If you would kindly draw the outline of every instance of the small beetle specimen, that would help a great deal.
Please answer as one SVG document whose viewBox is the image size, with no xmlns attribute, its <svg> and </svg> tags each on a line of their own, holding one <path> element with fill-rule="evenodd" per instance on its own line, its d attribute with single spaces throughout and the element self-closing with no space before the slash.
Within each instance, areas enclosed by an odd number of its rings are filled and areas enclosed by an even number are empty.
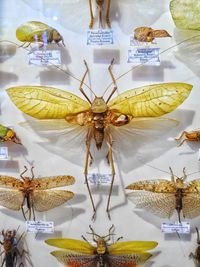
<svg viewBox="0 0 200 267">
<path fill-rule="evenodd" d="M 51 252 L 52 255 L 54 256 L 62 263 L 66 266 L 89 267 L 126 267 L 124 266 L 135 267 L 140 266 L 149 259 L 152 255 L 146 251 L 152 249 L 156 247 L 158 243 L 153 241 L 138 241 L 118 242 L 122 237 L 118 238 L 114 243 L 111 244 L 107 243 L 111 240 L 113 225 L 109 230 L 109 234 L 105 236 L 101 236 L 95 233 L 91 226 L 90 227 L 91 233 L 93 237 L 93 240 L 96 244 L 96 246 L 91 245 L 83 235 L 82 237 L 84 241 L 72 239 L 64 238 L 59 238 L 49 239 L 44 241 L 49 245 L 64 249 Z"/>
<path fill-rule="evenodd" d="M 178 146 L 180 146 L 186 141 L 195 141 L 199 142 L 200 140 L 200 130 L 196 130 L 196 131 L 187 132 L 189 131 L 183 131 L 179 137 L 175 138 L 175 140 L 180 140 L 183 136 L 184 138 Z"/>
<path fill-rule="evenodd" d="M 88 190 L 94 213 L 95 214 L 96 210 L 90 189 L 87 176 L 89 164 L 92 164 L 91 146 L 92 140 L 95 140 L 97 150 L 101 149 L 103 142 L 106 142 L 108 147 L 107 160 L 111 167 L 112 173 L 112 179 L 106 209 L 109 217 L 109 208 L 115 175 L 115 169 L 113 155 L 113 138 L 114 132 L 120 131 L 125 125 L 129 126 L 128 132 L 134 132 L 134 121 L 139 121 L 145 118 L 153 121 L 153 117 L 159 117 L 176 109 L 189 95 L 192 88 L 191 84 L 181 83 L 170 83 L 156 84 L 145 86 L 139 88 L 128 90 L 120 94 L 111 101 L 111 98 L 118 88 L 112 71 L 113 60 L 108 69 L 114 85 L 114 88 L 106 100 L 98 96 L 90 89 L 95 98 L 92 102 L 83 89 L 84 80 L 89 70 L 85 61 L 86 70 L 81 81 L 79 89 L 87 101 L 84 100 L 76 95 L 69 92 L 50 87 L 40 86 L 20 86 L 6 89 L 11 99 L 20 110 L 29 115 L 39 120 L 40 125 L 38 131 L 46 130 L 46 126 L 51 123 L 52 128 L 59 133 L 58 124 L 63 126 L 66 130 L 70 130 L 70 140 L 67 140 L 67 133 L 62 133 L 62 138 L 66 144 L 62 144 L 62 149 L 73 137 L 78 131 L 82 137 L 82 143 L 86 145 L 86 152 L 85 167 L 84 171 L 86 184 Z"/>
<path fill-rule="evenodd" d="M 193 253 L 191 252 L 189 256 L 189 257 L 193 259 L 196 267 L 200 267 L 200 240 L 198 228 L 196 226 L 197 238 L 197 245 L 198 245 L 195 251 L 195 253 Z"/>
<path fill-rule="evenodd" d="M 149 27 L 139 27 L 134 30 L 134 39 L 139 41 L 142 42 L 152 42 L 155 38 L 170 37 L 172 36 L 165 30 L 155 30 Z"/>
<path fill-rule="evenodd" d="M 16 230 L 5 230 L 7 231 L 2 230 L 2 233 L 3 239 L 0 243 L 2 245 L 3 249 L 3 250 L 0 255 L 4 255 L 3 258 L 1 265 L 1 267 L 5 266 L 6 267 L 24 267 L 24 265 L 22 261 L 22 258 L 25 251 L 24 250 L 20 253 L 18 246 L 19 243 L 23 236 L 23 233 L 18 240 L 16 236 L 17 232 Z M 20 260 L 20 264 L 19 262 Z"/>
<path fill-rule="evenodd" d="M 106 20 L 106 23 L 109 28 L 111 28 L 110 17 L 110 10 L 111 0 L 94 0 L 96 1 L 97 8 L 99 12 L 99 23 L 100 27 L 103 27 L 103 20 L 102 22 L 103 10 L 104 2 L 108 1 L 107 2 Z M 91 18 L 89 26 L 91 28 L 93 28 L 94 22 L 94 18 L 92 4 L 92 0 L 89 0 L 90 12 L 90 16 Z"/>
<path fill-rule="evenodd" d="M 21 45 L 24 46 L 27 44 L 26 48 L 27 47 L 32 43 L 35 42 L 40 42 L 42 43 L 41 47 L 46 43 L 52 43 L 53 41 L 57 44 L 61 41 L 64 46 L 65 46 L 63 37 L 60 34 L 57 30 L 49 26 L 48 25 L 38 21 L 28 21 L 17 28 L 16 32 L 16 36 L 19 41 L 23 42 L 25 42 Z"/>
<path fill-rule="evenodd" d="M 13 142 L 17 144 L 21 144 L 21 143 L 18 137 L 17 137 L 15 132 L 11 129 L 1 124 L 0 125 L 0 142 L 5 142 L 9 141 Z"/>
<path fill-rule="evenodd" d="M 177 210 L 179 222 L 181 222 L 180 216 L 181 210 L 183 214 L 183 217 L 192 218 L 196 217 L 200 215 L 200 179 L 193 180 L 189 183 L 184 183 L 187 177 L 185 171 L 184 167 L 183 172 L 184 176 L 176 179 L 170 167 L 171 177 L 171 181 L 164 179 L 150 180 L 146 180 L 133 183 L 126 187 L 126 188 L 134 191 L 127 194 L 130 199 L 135 203 L 137 208 L 144 208 L 148 210 L 161 217 L 166 217 L 170 218 L 173 214 L 174 210 Z"/>
<path fill-rule="evenodd" d="M 60 187 L 73 184 L 75 181 L 74 177 L 70 176 L 59 176 L 39 178 L 34 178 L 33 167 L 31 169 L 32 177 L 23 177 L 23 174 L 27 171 L 27 167 L 25 165 L 25 170 L 20 174 L 21 180 L 13 177 L 0 175 L 0 187 L 5 187 L 9 189 L 0 189 L 0 205 L 13 210 L 21 210 L 26 221 L 27 220 L 26 213 L 29 212 L 28 220 L 30 220 L 33 212 L 33 218 L 35 221 L 35 211 L 46 211 L 61 205 L 73 197 L 74 195 L 72 192 L 64 190 L 48 190 L 56 187 Z M 26 202 L 28 210 L 25 213 L 24 206 Z"/>
</svg>

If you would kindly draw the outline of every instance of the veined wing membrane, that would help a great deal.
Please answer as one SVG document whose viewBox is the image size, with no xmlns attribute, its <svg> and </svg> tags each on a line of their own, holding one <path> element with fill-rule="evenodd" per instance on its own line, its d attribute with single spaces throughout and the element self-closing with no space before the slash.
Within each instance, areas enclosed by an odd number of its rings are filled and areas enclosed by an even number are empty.
<svg viewBox="0 0 200 267">
<path fill-rule="evenodd" d="M 111 245 L 108 249 L 110 254 L 117 255 L 122 254 L 126 255 L 124 254 L 142 253 L 147 250 L 149 250 L 155 248 L 158 244 L 157 242 L 151 241 L 129 241 L 125 242 L 117 242 Z"/>
<path fill-rule="evenodd" d="M 70 176 L 54 176 L 50 177 L 46 177 L 38 178 L 34 178 L 34 180 L 32 180 L 32 184 L 38 189 L 36 190 L 49 189 L 63 186 L 72 185 L 75 181 L 74 177 Z"/>
<path fill-rule="evenodd" d="M 18 190 L 10 190 L 12 189 L 6 190 L 0 190 L 0 206 L 6 207 L 6 208 L 14 210 L 20 210 L 21 208 L 22 202 L 23 204 L 24 197 L 22 192 Z"/>
<path fill-rule="evenodd" d="M 12 100 L 19 109 L 25 113 L 35 118 L 40 119 L 60 119 L 64 118 L 68 115 L 77 113 L 88 110 L 90 106 L 89 103 L 75 95 L 66 91 L 60 90 L 55 88 L 42 86 L 20 86 L 18 87 L 14 87 L 7 89 L 9 95 Z"/>
<path fill-rule="evenodd" d="M 146 253 L 124 255 L 114 255 L 109 256 L 110 260 L 110 267 L 135 267 L 144 263 L 152 256 L 152 254 L 145 252 Z"/>
<path fill-rule="evenodd" d="M 18 179 L 13 177 L 0 175 L 0 187 L 13 188 L 20 188 L 18 187 L 23 186 L 23 182 Z"/>
<path fill-rule="evenodd" d="M 80 240 L 64 238 L 54 238 L 45 240 L 45 244 L 46 243 L 49 245 L 64 249 L 70 250 L 71 251 L 75 251 L 76 253 L 80 253 L 92 255 L 94 254 L 94 250 L 95 248 L 91 245 L 90 244 Z"/>
<path fill-rule="evenodd" d="M 134 117 L 155 117 L 163 115 L 172 111 L 179 105 L 189 96 L 192 86 L 188 84 L 182 83 L 165 83 L 161 84 L 156 84 L 140 87 L 135 89 L 129 90 L 121 94 L 109 102 L 108 105 L 111 110 L 116 110 L 116 111 L 127 115 L 131 115 Z"/>
</svg>

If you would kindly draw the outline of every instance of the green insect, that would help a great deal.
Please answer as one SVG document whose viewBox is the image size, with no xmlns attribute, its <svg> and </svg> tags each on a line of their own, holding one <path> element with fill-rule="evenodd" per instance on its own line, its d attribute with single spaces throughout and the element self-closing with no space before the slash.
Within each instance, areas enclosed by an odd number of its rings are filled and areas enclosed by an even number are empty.
<svg viewBox="0 0 200 267">
<path fill-rule="evenodd" d="M 26 47 L 30 46 L 31 43 L 36 42 L 40 42 L 42 43 L 40 47 L 41 47 L 45 44 L 54 42 L 57 44 L 61 41 L 63 45 L 64 46 L 65 46 L 63 37 L 61 35 L 56 29 L 49 26 L 48 25 L 38 21 L 28 21 L 17 28 L 16 32 L 16 36 L 19 41 L 24 42 L 22 45 L 23 47 L 26 43 L 27 45 Z"/>
<path fill-rule="evenodd" d="M 3 142 L 9 141 L 13 142 L 17 144 L 21 144 L 21 142 L 18 137 L 17 137 L 15 132 L 11 129 L 1 124 L 0 125 L 0 143 Z"/>
</svg>

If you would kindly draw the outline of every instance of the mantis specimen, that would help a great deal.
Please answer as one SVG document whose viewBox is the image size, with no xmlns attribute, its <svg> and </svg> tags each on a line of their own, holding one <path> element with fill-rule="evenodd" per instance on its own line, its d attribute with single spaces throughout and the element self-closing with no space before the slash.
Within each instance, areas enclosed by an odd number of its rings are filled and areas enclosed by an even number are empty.
<svg viewBox="0 0 200 267">
<path fill-rule="evenodd" d="M 103 7 L 105 2 L 107 2 L 106 19 L 106 23 L 109 28 L 111 28 L 110 17 L 110 10 L 111 0 L 95 0 L 96 2 L 97 7 L 99 14 L 99 21 L 100 27 L 103 27 L 102 16 L 103 16 L 102 12 L 103 14 Z M 93 28 L 94 22 L 94 17 L 93 13 L 92 0 L 89 0 L 90 14 L 90 22 L 89 27 L 92 28 Z"/>
<path fill-rule="evenodd" d="M 105 236 L 101 236 L 95 233 L 91 226 L 89 225 L 93 239 L 93 241 L 96 245 L 91 245 L 87 239 L 83 236 L 84 241 L 74 239 L 62 238 L 47 239 L 45 242 L 49 245 L 64 249 L 51 252 L 52 255 L 54 256 L 62 263 L 66 266 L 89 267 L 104 267 L 108 266 L 113 267 L 125 267 L 123 266 L 136 267 L 147 261 L 152 255 L 146 250 L 150 250 L 156 247 L 158 243 L 154 241 L 137 241 L 117 242 L 123 237 L 119 237 L 114 243 L 110 244 L 109 243 L 113 234 L 112 232 L 114 225 L 109 230 L 109 234 Z"/>
<path fill-rule="evenodd" d="M 82 133 L 83 139 L 86 144 L 86 155 L 84 172 L 86 184 L 89 194 L 95 216 L 96 209 L 90 189 L 87 176 L 89 163 L 92 164 L 93 158 L 91 152 L 91 142 L 94 138 L 97 149 L 101 150 L 104 139 L 108 147 L 107 160 L 111 166 L 112 174 L 112 179 L 106 209 L 109 217 L 109 209 L 115 174 L 115 169 L 113 157 L 113 131 L 127 125 L 134 128 L 134 122 L 147 117 L 159 117 L 174 110 L 189 96 L 192 86 L 185 83 L 171 83 L 155 84 L 129 90 L 119 95 L 112 100 L 111 98 L 117 89 L 116 81 L 112 71 L 113 60 L 108 68 L 108 70 L 114 85 L 114 87 L 108 98 L 104 101 L 103 96 L 99 97 L 91 90 L 94 96 L 94 100 L 92 102 L 83 90 L 84 81 L 89 70 L 86 61 L 85 64 L 86 70 L 81 81 L 79 89 L 87 101 L 69 92 L 50 87 L 40 86 L 20 86 L 6 89 L 11 99 L 20 110 L 33 117 L 40 120 L 39 131 L 50 124 L 54 129 L 58 129 L 58 125 L 62 124 L 63 127 L 74 129 L 73 127 L 78 127 L 78 130 L 83 129 L 84 133 Z"/>
<path fill-rule="evenodd" d="M 74 195 L 72 192 L 64 190 L 48 190 L 56 187 L 60 187 L 73 184 L 75 181 L 74 177 L 70 176 L 59 176 L 38 178 L 34 178 L 33 167 L 31 168 L 32 178 L 23 176 L 27 170 L 27 168 L 25 165 L 25 169 L 20 175 L 21 180 L 13 177 L 0 175 L 0 187 L 4 187 L 9 189 L 0 189 L 0 205 L 13 210 L 20 210 L 21 208 L 25 220 L 27 220 L 26 213 L 23 208 L 26 202 L 29 214 L 28 219 L 30 220 L 33 212 L 33 218 L 35 221 L 35 211 L 46 211 L 61 205 L 73 197 Z"/>
<path fill-rule="evenodd" d="M 128 197 L 135 203 L 137 208 L 144 208 L 161 217 L 166 217 L 170 218 L 173 214 L 174 210 L 177 210 L 179 222 L 181 222 L 180 214 L 183 213 L 183 217 L 194 218 L 200 215 L 200 207 L 199 209 L 200 201 L 200 179 L 193 180 L 187 183 L 185 181 L 187 177 L 185 171 L 185 167 L 183 170 L 183 177 L 177 177 L 176 179 L 171 168 L 170 169 L 171 177 L 171 181 L 164 179 L 150 180 L 146 180 L 132 183 L 125 188 L 133 191 L 134 192 L 128 193 Z"/>
</svg>

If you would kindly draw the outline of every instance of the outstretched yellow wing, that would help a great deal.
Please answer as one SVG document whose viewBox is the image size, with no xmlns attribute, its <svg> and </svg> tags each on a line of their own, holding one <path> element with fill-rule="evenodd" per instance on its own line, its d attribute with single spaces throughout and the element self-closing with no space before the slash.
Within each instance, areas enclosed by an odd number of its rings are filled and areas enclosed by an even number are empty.
<svg viewBox="0 0 200 267">
<path fill-rule="evenodd" d="M 109 102 L 108 105 L 110 109 L 127 115 L 131 115 L 134 117 L 154 117 L 161 116 L 172 111 L 178 107 L 189 95 L 192 89 L 192 85 L 184 83 L 164 83 L 162 84 L 155 84 L 147 86 L 140 87 L 135 89 L 129 90 L 121 94 Z"/>
<path fill-rule="evenodd" d="M 94 247 L 88 243 L 80 240 L 64 238 L 51 238 L 53 239 L 49 239 L 45 240 L 45 243 L 49 244 L 47 245 L 55 246 L 55 247 L 64 249 L 76 252 L 76 253 L 80 253 L 92 255 L 94 254 Z"/>
<path fill-rule="evenodd" d="M 130 241 L 126 242 L 117 242 L 108 247 L 109 253 L 109 254 L 114 255 L 118 255 L 122 254 L 124 255 L 136 253 L 142 253 L 146 251 L 146 250 L 150 250 L 154 248 L 158 245 L 158 243 L 154 241 Z"/>
<path fill-rule="evenodd" d="M 67 115 L 74 114 L 88 110 L 90 108 L 90 104 L 77 96 L 69 92 L 50 87 L 40 86 L 21 86 L 17 87 L 14 87 L 7 89 L 8 94 L 17 107 L 22 111 L 27 114 L 35 118 L 40 119 L 61 119 L 66 117 Z"/>
</svg>

